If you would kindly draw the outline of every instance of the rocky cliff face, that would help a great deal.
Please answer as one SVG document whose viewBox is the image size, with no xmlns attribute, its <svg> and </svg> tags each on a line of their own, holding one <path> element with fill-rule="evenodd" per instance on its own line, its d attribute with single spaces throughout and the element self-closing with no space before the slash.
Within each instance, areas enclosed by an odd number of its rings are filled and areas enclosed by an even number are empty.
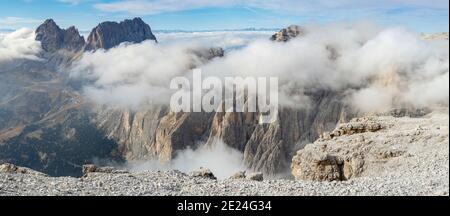
<svg viewBox="0 0 450 216">
<path fill-rule="evenodd" d="M 153 34 L 149 25 L 145 23 L 142 19 L 138 18 L 134 18 L 133 20 L 126 20 L 119 23 L 115 22 L 104 22 L 95 27 L 92 31 L 88 37 L 87 41 L 86 50 L 109 49 L 118 45 L 121 43 L 126 42 L 139 43 L 146 40 L 152 40 L 157 41 L 156 37 Z"/>
<path fill-rule="evenodd" d="M 372 177 L 394 175 L 407 176 L 414 178 L 421 175 L 416 170 L 424 170 L 420 173 L 438 170 L 448 173 L 448 166 L 442 165 L 448 162 L 448 141 L 449 137 L 448 124 L 448 108 L 442 110 L 438 110 L 423 116 L 410 117 L 378 116 L 369 116 L 354 119 L 347 123 L 339 125 L 336 129 L 329 133 L 325 133 L 322 137 L 313 143 L 309 144 L 303 149 L 298 151 L 292 162 L 292 173 L 297 180 L 316 181 L 342 181 L 362 177 Z"/>
<path fill-rule="evenodd" d="M 81 36 L 76 28 L 73 26 L 65 30 L 60 28 L 52 19 L 48 19 L 41 25 L 37 28 L 36 33 L 36 40 L 40 41 L 42 45 L 43 50 L 50 52 L 55 52 L 61 49 L 65 49 L 71 51 L 79 51 L 84 47 L 85 43 L 84 37 Z"/>
</svg>

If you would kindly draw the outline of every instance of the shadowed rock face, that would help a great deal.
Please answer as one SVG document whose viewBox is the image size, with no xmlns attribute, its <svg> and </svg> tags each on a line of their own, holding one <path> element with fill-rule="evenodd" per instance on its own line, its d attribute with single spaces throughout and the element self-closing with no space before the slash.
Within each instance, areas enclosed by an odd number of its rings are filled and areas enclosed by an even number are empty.
<svg viewBox="0 0 450 216">
<path fill-rule="evenodd" d="M 78 51 L 82 49 L 84 47 L 85 43 L 84 37 L 80 35 L 77 29 L 73 26 L 70 27 L 64 31 L 64 48 L 69 50 Z"/>
<path fill-rule="evenodd" d="M 303 147 L 303 145 L 316 139 L 324 132 L 333 129 L 336 125 L 336 123 L 348 120 L 352 115 L 351 110 L 341 102 L 341 95 L 332 92 L 324 91 L 318 91 L 311 94 L 312 102 L 310 107 L 301 109 L 283 108 L 279 110 L 278 120 L 270 124 L 258 124 L 259 113 L 216 113 L 211 126 L 208 143 L 212 143 L 215 139 L 221 139 L 230 146 L 243 152 L 245 162 L 252 170 L 261 171 L 269 175 L 278 174 L 287 170 L 294 152 Z"/>
<path fill-rule="evenodd" d="M 157 41 L 151 30 L 150 26 L 144 22 L 139 18 L 135 18 L 132 20 L 126 20 L 120 23 L 114 22 L 103 22 L 93 29 L 89 36 L 88 35 L 86 50 L 109 49 L 118 45 L 121 43 L 126 42 L 139 43 L 146 40 L 152 40 Z"/>
<path fill-rule="evenodd" d="M 36 40 L 41 42 L 42 47 L 44 51 L 51 52 L 55 52 L 61 49 L 65 49 L 71 51 L 78 51 L 82 49 L 85 44 L 85 39 L 81 36 L 76 28 L 72 26 L 66 30 L 60 28 L 52 19 L 48 19 L 41 25 L 37 28 L 36 33 Z"/>
</svg>

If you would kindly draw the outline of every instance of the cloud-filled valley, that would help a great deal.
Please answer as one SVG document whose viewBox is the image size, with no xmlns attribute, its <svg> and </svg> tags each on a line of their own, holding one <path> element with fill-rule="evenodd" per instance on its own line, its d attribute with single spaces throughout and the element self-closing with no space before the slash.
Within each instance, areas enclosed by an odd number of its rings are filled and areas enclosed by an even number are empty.
<svg viewBox="0 0 450 216">
<path fill-rule="evenodd" d="M 224 35 L 207 33 L 167 35 L 165 40 L 176 42 L 156 44 L 149 42 L 138 44 L 125 44 L 107 51 L 100 51 L 93 53 L 85 53 L 72 69 L 72 75 L 90 78 L 92 85 L 85 86 L 84 91 L 88 97 L 98 102 L 133 107 L 148 103 L 167 103 L 172 92 L 169 88 L 170 80 L 176 76 L 190 76 L 190 67 L 197 66 L 202 69 L 203 76 L 217 76 L 222 78 L 228 76 L 278 77 L 280 89 L 280 106 L 304 107 L 308 102 L 308 97 L 303 93 L 316 89 L 327 89 L 343 93 L 354 107 L 364 112 L 381 111 L 400 106 L 411 106 L 422 107 L 443 104 L 448 106 L 448 73 L 449 69 L 448 50 L 448 41 L 431 42 L 421 39 L 419 34 L 400 28 L 383 29 L 369 23 L 355 24 L 312 25 L 305 28 L 306 34 L 285 43 L 272 42 L 258 34 L 250 36 L 240 33 L 233 35 L 229 33 Z M 233 46 L 237 43 L 242 48 L 231 50 L 222 58 L 217 58 L 210 62 L 205 62 L 189 51 L 197 49 L 229 44 Z M 192 40 L 194 34 L 201 39 Z M 178 42 L 177 35 L 181 38 Z M 231 42 L 226 41 L 231 38 Z"/>
</svg>

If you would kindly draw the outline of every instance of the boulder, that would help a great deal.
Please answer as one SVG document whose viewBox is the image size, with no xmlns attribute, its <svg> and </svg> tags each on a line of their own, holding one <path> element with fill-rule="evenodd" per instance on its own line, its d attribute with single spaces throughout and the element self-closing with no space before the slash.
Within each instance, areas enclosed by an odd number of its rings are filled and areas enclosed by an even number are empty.
<svg viewBox="0 0 450 216">
<path fill-rule="evenodd" d="M 329 181 L 340 180 L 342 179 L 341 172 L 341 167 L 342 163 L 341 160 L 334 156 L 319 152 L 311 151 L 302 151 L 301 149 L 293 159 L 292 166 L 292 173 L 297 180 L 316 181 Z"/>
<path fill-rule="evenodd" d="M 30 174 L 46 176 L 44 173 L 41 173 L 28 168 L 20 167 L 13 164 L 7 163 L 5 163 L 0 165 L 0 173 L 17 174 Z"/>
<path fill-rule="evenodd" d="M 204 178 L 208 179 L 217 180 L 217 179 L 214 175 L 209 169 L 201 167 L 200 170 L 192 172 L 190 174 L 191 177 L 197 177 Z"/>
<path fill-rule="evenodd" d="M 363 118 L 357 118 L 348 123 L 344 123 L 337 126 L 337 128 L 330 133 L 328 132 L 324 133 L 320 138 L 327 140 L 333 139 L 333 138 L 346 135 L 351 135 L 360 133 L 371 132 L 375 132 L 380 130 L 383 129 L 383 125 L 377 122 L 370 120 L 370 118 L 365 117 Z"/>
<path fill-rule="evenodd" d="M 122 170 L 117 169 L 113 167 L 101 167 L 91 164 L 86 164 L 88 165 L 83 165 L 82 168 L 83 175 L 86 176 L 90 174 L 91 173 L 108 173 L 113 174 L 128 173 L 128 171 Z"/>
<path fill-rule="evenodd" d="M 65 30 L 60 28 L 52 19 L 48 19 L 36 29 L 36 40 L 41 42 L 41 45 L 44 51 L 52 53 L 58 51 L 62 49 L 75 52 L 80 50 L 84 47 L 85 43 L 84 37 L 81 36 L 76 28 L 72 26 Z"/>
<path fill-rule="evenodd" d="M 240 171 L 236 173 L 229 177 L 231 178 L 228 179 L 245 179 L 246 177 L 246 171 Z"/>
<path fill-rule="evenodd" d="M 102 49 L 109 49 L 119 45 L 124 42 L 137 43 L 142 42 L 146 40 L 152 40 L 156 42 L 158 41 L 152 32 L 150 26 L 144 22 L 141 18 L 135 18 L 131 20 L 127 19 L 119 23 L 110 21 L 101 23 L 96 27 L 91 32 L 87 39 L 87 43 L 85 49 L 89 51 L 93 50 Z"/>
<path fill-rule="evenodd" d="M 264 180 L 263 173 L 261 172 L 256 172 L 258 173 L 253 173 L 249 175 L 246 177 L 248 180 L 257 181 L 262 181 Z"/>
</svg>

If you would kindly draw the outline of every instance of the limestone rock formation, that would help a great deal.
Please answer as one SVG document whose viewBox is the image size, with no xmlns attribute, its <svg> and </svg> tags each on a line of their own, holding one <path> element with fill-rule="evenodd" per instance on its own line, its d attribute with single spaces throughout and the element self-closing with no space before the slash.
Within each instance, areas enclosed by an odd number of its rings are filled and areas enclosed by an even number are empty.
<svg viewBox="0 0 450 216">
<path fill-rule="evenodd" d="M 235 179 L 233 180 L 240 179 L 245 179 L 246 177 L 246 171 L 240 171 L 236 173 L 229 177 L 229 179 Z"/>
<path fill-rule="evenodd" d="M 119 23 L 115 22 L 105 22 L 101 23 L 96 27 L 91 32 L 87 39 L 86 50 L 109 49 L 118 45 L 125 42 L 139 43 L 146 40 L 152 40 L 157 41 L 156 37 L 153 34 L 149 25 L 145 23 L 141 18 L 135 18 L 131 20 L 126 20 Z"/>
<path fill-rule="evenodd" d="M 60 28 L 52 19 L 48 19 L 41 25 L 37 28 L 36 33 L 36 40 L 41 42 L 42 47 L 44 51 L 51 52 L 55 52 L 61 49 L 65 49 L 71 51 L 78 51 L 82 49 L 85 45 L 85 41 L 83 37 L 79 33 L 77 29 L 73 26 L 65 30 Z"/>
<path fill-rule="evenodd" d="M 72 26 L 65 30 L 64 31 L 64 36 L 63 47 L 68 50 L 74 51 L 78 51 L 82 49 L 85 45 L 85 41 L 84 37 L 80 35 L 79 31 L 73 26 Z"/>
<path fill-rule="evenodd" d="M 217 179 L 214 175 L 209 169 L 201 167 L 200 170 L 192 172 L 190 174 L 191 177 L 197 177 L 210 179 L 217 180 Z"/>
<path fill-rule="evenodd" d="M 304 149 L 298 151 L 296 155 L 293 157 L 291 166 L 292 172 L 296 179 L 300 180 L 321 181 L 326 181 L 345 180 L 357 176 L 362 172 L 364 164 L 364 151 L 369 147 L 370 142 L 366 140 L 364 135 L 356 135 L 359 134 L 371 133 L 376 132 L 385 127 L 381 123 L 376 121 L 374 117 L 370 118 L 366 117 L 353 119 L 348 123 L 340 124 L 332 133 L 325 133 L 313 144 L 306 145 Z M 352 139 L 349 139 L 350 142 L 356 144 L 350 145 L 353 149 L 347 149 L 341 154 L 334 154 L 329 152 L 330 148 L 328 144 L 333 142 L 341 136 L 356 136 Z"/>
<path fill-rule="evenodd" d="M 431 110 L 427 108 L 418 108 L 414 109 L 410 108 L 393 108 L 395 109 L 391 109 L 388 113 L 385 114 L 391 115 L 395 117 L 411 117 L 415 118 L 417 117 L 421 117 L 431 112 Z"/>
<path fill-rule="evenodd" d="M 405 117 L 399 118 L 392 116 L 373 116 L 355 119 L 346 124 L 339 125 L 332 134 L 335 136 L 325 136 L 299 150 L 292 160 L 291 169 L 293 175 L 297 180 L 318 181 L 341 181 L 364 176 L 376 177 L 383 174 L 390 174 L 395 170 L 410 169 L 408 160 L 418 160 L 409 158 L 417 154 L 424 154 L 430 148 L 439 148 L 448 146 L 448 109 L 445 111 L 436 111 L 420 118 L 415 118 Z"/>
<path fill-rule="evenodd" d="M 290 160 L 297 150 L 303 148 L 304 144 L 311 142 L 319 137 L 323 133 L 330 130 L 335 127 L 337 123 L 347 121 L 352 118 L 353 114 L 349 108 L 342 104 L 340 100 L 341 96 L 335 93 L 326 91 L 318 91 L 310 94 L 312 103 L 310 107 L 300 109 L 284 108 L 280 108 L 277 121 L 270 124 L 258 124 L 259 113 L 216 113 L 213 120 L 209 137 L 209 142 L 220 139 L 231 147 L 239 150 L 244 153 L 244 161 L 251 169 L 265 173 L 263 174 L 272 175 L 287 170 L 290 164 Z"/>
<path fill-rule="evenodd" d="M 304 35 L 306 33 L 304 29 L 303 30 L 300 26 L 294 25 L 292 25 L 288 27 L 280 30 L 280 31 L 273 35 L 272 34 L 271 40 L 273 41 L 282 42 L 286 42 L 290 40 L 295 37 Z"/>
<path fill-rule="evenodd" d="M 383 127 L 380 123 L 376 122 L 370 120 L 370 118 L 355 118 L 357 119 L 352 119 L 349 123 L 345 123 L 338 125 L 338 126 L 335 130 L 330 133 L 324 133 L 321 137 L 322 139 L 329 140 L 339 136 L 356 134 L 359 133 L 371 132 L 375 132 L 382 129 Z"/>
</svg>

